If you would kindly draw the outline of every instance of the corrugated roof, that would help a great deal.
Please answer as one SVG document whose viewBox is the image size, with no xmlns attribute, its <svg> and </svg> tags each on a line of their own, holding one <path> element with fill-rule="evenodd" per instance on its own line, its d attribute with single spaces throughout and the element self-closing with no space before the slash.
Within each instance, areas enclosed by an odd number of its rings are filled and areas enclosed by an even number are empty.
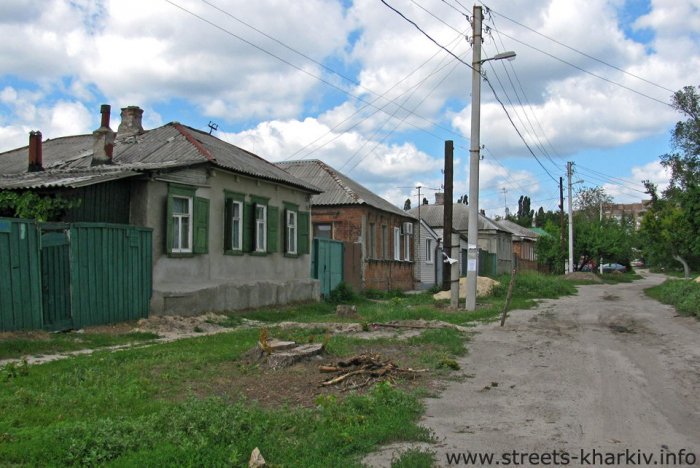
<svg viewBox="0 0 700 468">
<path fill-rule="evenodd" d="M 297 177 L 320 188 L 323 192 L 313 196 L 311 201 L 312 205 L 360 205 L 365 204 L 375 208 L 409 218 L 415 218 L 415 216 L 401 209 L 372 192 L 352 179 L 339 172 L 320 160 L 301 160 L 297 161 L 280 162 L 276 165 Z"/>
<path fill-rule="evenodd" d="M 434 228 L 443 228 L 444 216 L 444 205 L 439 205 L 434 204 L 430 205 L 420 205 L 420 217 L 430 226 Z M 453 229 L 459 231 L 468 231 L 469 211 L 468 206 L 460 203 L 455 203 L 453 206 Z M 478 225 L 478 230 L 492 230 L 505 231 L 499 226 L 492 220 L 483 215 L 479 214 Z M 417 217 L 419 208 L 415 207 L 408 211 L 408 212 Z"/>
<path fill-rule="evenodd" d="M 505 230 L 517 236 L 525 238 L 537 239 L 540 235 L 536 232 L 531 229 L 521 226 L 516 223 L 506 219 L 494 221 Z"/>
<path fill-rule="evenodd" d="M 71 171 L 61 171 L 49 170 L 47 171 L 31 172 L 20 174 L 0 175 L 0 187 L 6 189 L 33 189 L 55 187 L 66 187 L 75 188 L 135 176 L 141 173 L 129 170 Z"/>
<path fill-rule="evenodd" d="M 91 166 L 94 139 L 92 135 L 80 135 L 46 140 L 42 145 L 43 163 L 45 171 L 27 174 L 28 146 L 0 153 L 0 174 L 7 176 L 14 173 L 15 177 L 0 177 L 0 188 L 34 188 L 42 186 L 69 186 L 71 173 L 75 172 L 77 178 L 90 183 L 102 182 L 93 171 L 144 171 L 184 167 L 207 162 L 231 171 L 297 187 L 312 193 L 321 192 L 317 187 L 292 175 L 260 157 L 208 134 L 178 123 L 170 123 L 135 136 L 117 137 L 114 148 L 112 165 Z M 20 185 L 24 179 L 27 185 Z"/>
</svg>

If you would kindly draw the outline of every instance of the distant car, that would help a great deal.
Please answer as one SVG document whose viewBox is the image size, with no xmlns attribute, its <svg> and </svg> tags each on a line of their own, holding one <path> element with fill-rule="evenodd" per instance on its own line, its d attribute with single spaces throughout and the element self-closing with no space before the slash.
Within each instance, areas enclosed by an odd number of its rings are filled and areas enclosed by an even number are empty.
<svg viewBox="0 0 700 468">
<path fill-rule="evenodd" d="M 607 263 L 609 264 L 604 264 L 602 265 L 603 273 L 605 273 L 618 272 L 623 273 L 627 271 L 627 267 L 618 263 Z"/>
<path fill-rule="evenodd" d="M 635 259 L 630 263 L 632 267 L 639 268 L 644 267 L 644 261 L 640 259 Z"/>
</svg>

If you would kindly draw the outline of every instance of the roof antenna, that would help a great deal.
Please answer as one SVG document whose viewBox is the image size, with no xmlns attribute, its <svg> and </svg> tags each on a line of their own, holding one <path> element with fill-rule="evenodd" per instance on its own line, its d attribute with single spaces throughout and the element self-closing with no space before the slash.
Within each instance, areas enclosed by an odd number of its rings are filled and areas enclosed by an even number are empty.
<svg viewBox="0 0 700 468">
<path fill-rule="evenodd" d="M 215 123 L 211 121 L 209 121 L 208 126 L 210 129 L 209 133 L 211 136 L 212 132 L 218 130 L 218 124 Z"/>
</svg>

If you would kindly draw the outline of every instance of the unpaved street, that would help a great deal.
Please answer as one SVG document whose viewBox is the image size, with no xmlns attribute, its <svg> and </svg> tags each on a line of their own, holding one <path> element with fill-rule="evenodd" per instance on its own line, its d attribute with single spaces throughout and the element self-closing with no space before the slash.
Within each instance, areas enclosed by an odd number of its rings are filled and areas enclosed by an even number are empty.
<svg viewBox="0 0 700 468">
<path fill-rule="evenodd" d="M 448 466 L 447 456 L 467 452 L 492 453 L 497 456 L 515 451 L 519 466 L 566 465 L 565 460 L 539 459 L 539 465 L 532 462 L 543 453 L 570 453 L 569 466 L 604 466 L 614 459 L 589 458 L 594 450 L 602 456 L 621 453 L 641 456 L 647 453 L 656 457 L 648 464 L 660 466 L 674 466 L 669 458 L 659 458 L 683 449 L 694 453 L 696 467 L 700 456 L 700 322 L 693 318 L 679 317 L 672 307 L 663 305 L 645 296 L 643 289 L 663 281 L 662 275 L 645 274 L 645 279 L 629 284 L 581 286 L 577 296 L 542 302 L 536 309 L 512 312 L 503 328 L 496 323 L 482 326 L 469 344 L 469 354 L 459 361 L 466 378 L 449 384 L 437 399 L 427 399 L 427 411 L 421 423 L 434 430 L 439 444 L 426 447 L 436 451 L 440 466 Z M 407 448 L 394 446 L 366 460 L 371 465 L 385 466 L 395 450 Z M 462 458 L 451 466 L 483 466 L 489 463 L 468 463 Z M 631 466 L 628 458 L 615 458 L 613 466 Z M 536 453 L 535 458 L 523 458 L 520 453 Z M 573 456 L 583 456 L 583 464 Z"/>
</svg>

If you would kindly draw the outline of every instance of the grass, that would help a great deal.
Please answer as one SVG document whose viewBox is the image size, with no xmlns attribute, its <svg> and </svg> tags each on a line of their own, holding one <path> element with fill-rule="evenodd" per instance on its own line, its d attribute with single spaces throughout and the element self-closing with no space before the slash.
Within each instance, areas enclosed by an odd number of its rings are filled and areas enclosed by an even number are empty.
<svg viewBox="0 0 700 468">
<path fill-rule="evenodd" d="M 600 276 L 604 283 L 609 284 L 630 283 L 636 280 L 642 279 L 642 276 L 633 272 L 627 272 L 623 273 L 604 273 Z"/>
<path fill-rule="evenodd" d="M 645 290 L 647 295 L 663 303 L 673 305 L 679 313 L 700 318 L 700 284 L 693 281 L 678 279 L 669 279 L 663 283 Z"/>
<path fill-rule="evenodd" d="M 7 367 L 0 372 L 0 458 L 9 464 L 30 465 L 141 465 L 240 466 L 246 464 L 252 448 L 258 446 L 269 464 L 293 466 L 350 466 L 379 444 L 400 440 L 429 441 L 429 433 L 414 424 L 423 409 L 418 396 L 387 385 L 379 385 L 365 395 L 350 395 L 342 399 L 331 396 L 320 397 L 315 408 L 263 408 L 247 400 L 225 395 L 202 395 L 201 390 L 255 344 L 258 337 L 258 330 L 239 330 L 228 333 L 194 338 L 150 347 L 114 352 L 101 352 L 37 366 L 17 366 L 10 372 Z M 454 349 L 456 338 L 452 337 L 441 351 Z M 337 336 L 341 347 L 352 350 L 351 343 L 342 343 L 345 338 Z"/>
<path fill-rule="evenodd" d="M 435 466 L 435 453 L 431 451 L 418 449 L 411 449 L 404 452 L 397 458 L 392 459 L 391 464 L 391 468 L 427 468 Z"/>
<path fill-rule="evenodd" d="M 18 332 L 5 335 L 0 341 L 0 359 L 13 358 L 26 355 L 50 354 L 73 351 L 84 349 L 95 349 L 137 342 L 146 342 L 158 338 L 158 334 L 145 332 L 134 332 L 119 334 L 97 333 L 56 333 L 34 332 Z"/>
<path fill-rule="evenodd" d="M 399 441 L 431 441 L 430 433 L 416 424 L 423 410 L 420 398 L 426 389 L 402 390 L 387 384 L 378 384 L 365 394 L 326 395 L 318 398 L 314 407 L 287 406 L 263 407 L 215 383 L 225 374 L 231 383 L 243 373 L 248 380 L 262 378 L 262 370 L 255 366 L 241 366 L 241 357 L 258 342 L 258 329 L 237 329 L 230 332 L 114 352 L 102 351 L 36 366 L 17 364 L 0 368 L 0 460 L 10 465 L 212 466 L 245 466 L 253 448 L 258 447 L 270 466 L 360 466 L 361 457 L 383 444 Z M 465 336 L 454 329 L 431 329 L 404 341 L 389 337 L 369 341 L 342 335 L 327 337 L 322 327 L 309 330 L 275 328 L 275 323 L 285 319 L 308 322 L 337 321 L 334 304 L 317 303 L 231 315 L 231 326 L 244 317 L 267 322 L 273 337 L 303 342 L 323 340 L 330 356 L 346 356 L 365 349 L 392 351 L 402 357 L 400 364 L 429 368 L 432 375 L 445 375 L 459 367 L 455 358 L 466 353 Z M 383 322 L 400 319 L 437 319 L 455 323 L 494 319 L 503 307 L 508 277 L 503 277 L 493 297 L 481 300 L 479 312 L 451 311 L 435 303 L 430 295 L 372 294 L 377 299 L 353 298 L 363 322 Z M 575 293 L 575 287 L 561 278 L 524 273 L 517 277 L 513 307 L 532 306 L 536 298 Z M 393 462 L 396 467 L 429 466 L 434 461 L 430 452 L 409 451 Z M 26 344 L 23 349 L 37 349 L 40 344 Z M 279 373 L 280 385 L 284 385 L 284 373 Z M 113 339 L 126 339 L 124 334 Z"/>
</svg>

